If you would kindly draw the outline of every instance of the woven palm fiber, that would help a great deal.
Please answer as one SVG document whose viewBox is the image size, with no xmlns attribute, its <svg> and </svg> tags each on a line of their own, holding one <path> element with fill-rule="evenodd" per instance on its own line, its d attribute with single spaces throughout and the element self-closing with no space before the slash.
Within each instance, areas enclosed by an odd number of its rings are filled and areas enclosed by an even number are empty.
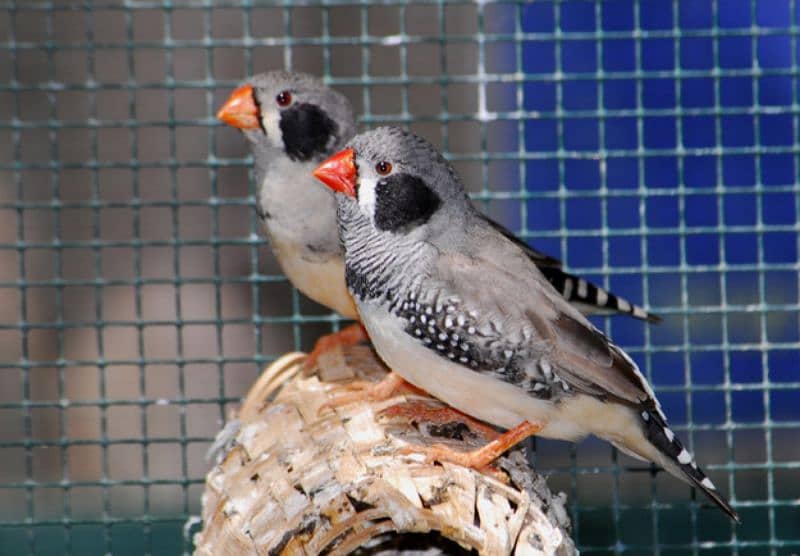
<svg viewBox="0 0 800 556">
<path fill-rule="evenodd" d="M 368 347 L 358 346 L 343 351 L 336 349 L 321 358 L 315 375 L 301 372 L 304 354 L 291 352 L 267 367 L 245 398 L 235 419 L 228 423 L 212 449 L 218 462 L 207 476 L 202 502 L 203 530 L 195 536 L 196 555 L 294 554 L 458 554 L 515 555 L 575 554 L 563 495 L 553 496 L 542 477 L 533 471 L 519 448 L 499 460 L 496 467 L 484 473 L 451 464 L 429 464 L 418 454 L 400 454 L 402 448 L 411 445 L 445 444 L 460 450 L 471 450 L 487 441 L 486 427 L 451 414 L 445 422 L 435 417 L 442 404 L 417 392 L 404 392 L 381 402 L 361 401 L 331 408 L 325 405 L 357 380 L 379 380 L 387 371 Z"/>
</svg>

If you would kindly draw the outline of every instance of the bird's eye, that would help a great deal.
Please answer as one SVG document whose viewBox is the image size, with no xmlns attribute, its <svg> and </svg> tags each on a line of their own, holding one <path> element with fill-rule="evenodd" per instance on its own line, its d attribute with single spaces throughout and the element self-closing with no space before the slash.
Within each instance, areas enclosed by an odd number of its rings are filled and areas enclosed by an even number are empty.
<svg viewBox="0 0 800 556">
<path fill-rule="evenodd" d="M 292 94 L 288 91 L 281 91 L 276 97 L 276 101 L 279 106 L 284 107 L 289 105 L 292 101 Z"/>
<path fill-rule="evenodd" d="M 381 161 L 376 164 L 375 168 L 378 174 L 383 175 L 383 176 L 387 175 L 392 171 L 392 167 L 391 163 L 385 161 Z"/>
</svg>

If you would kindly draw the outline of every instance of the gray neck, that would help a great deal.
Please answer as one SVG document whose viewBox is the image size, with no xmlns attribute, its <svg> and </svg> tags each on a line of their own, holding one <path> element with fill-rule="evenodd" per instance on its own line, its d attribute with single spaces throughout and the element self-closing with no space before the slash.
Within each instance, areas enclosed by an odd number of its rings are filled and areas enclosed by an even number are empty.
<svg viewBox="0 0 800 556">
<path fill-rule="evenodd" d="M 338 238 L 335 214 L 335 203 L 332 193 L 312 177 L 316 162 L 296 162 L 274 149 L 254 149 L 257 203 L 268 237 L 272 242 L 293 245 L 312 256 L 340 256 L 341 250 Z"/>
<path fill-rule="evenodd" d="M 346 280 L 349 289 L 357 301 L 377 300 L 391 303 L 417 293 L 428 276 L 433 258 L 433 248 L 425 242 L 408 235 L 398 235 L 377 230 L 362 213 L 355 200 L 339 194 L 337 200 L 340 235 L 345 251 Z"/>
<path fill-rule="evenodd" d="M 269 173 L 278 155 L 271 150 L 273 149 L 263 149 L 253 148 L 252 152 L 254 160 L 254 164 L 253 168 L 256 187 L 260 191 L 265 178 Z"/>
</svg>

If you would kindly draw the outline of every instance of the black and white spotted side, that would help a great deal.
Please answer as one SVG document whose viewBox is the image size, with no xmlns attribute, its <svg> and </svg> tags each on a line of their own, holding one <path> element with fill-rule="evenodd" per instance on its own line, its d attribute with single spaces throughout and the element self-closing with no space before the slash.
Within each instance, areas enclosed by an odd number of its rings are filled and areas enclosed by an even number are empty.
<svg viewBox="0 0 800 556">
<path fill-rule="evenodd" d="M 643 422 L 646 438 L 663 454 L 676 465 L 689 481 L 693 485 L 701 490 L 732 518 L 740 523 L 739 515 L 718 492 L 714 484 L 708 477 L 697 465 L 692 455 L 682 444 L 667 424 L 660 412 L 653 412 L 644 410 L 640 414 Z"/>
<path fill-rule="evenodd" d="M 572 394 L 570 385 L 559 376 L 547 358 L 541 357 L 536 361 L 531 361 L 532 353 L 518 342 L 510 341 L 502 329 L 502 324 L 489 320 L 481 320 L 477 312 L 463 309 L 459 298 L 436 295 L 431 295 L 422 300 L 412 290 L 405 297 L 395 296 L 390 291 L 387 296 L 388 310 L 402 320 L 407 334 L 441 356 L 482 374 L 486 374 L 518 387 L 534 398 L 555 402 L 564 397 Z M 528 341 L 535 343 L 535 339 L 528 337 Z M 531 333 L 526 330 L 522 335 Z"/>
<path fill-rule="evenodd" d="M 353 212 L 340 204 L 340 219 L 353 227 L 345 229 L 345 235 L 351 242 L 351 247 L 346 256 L 345 276 L 347 285 L 354 298 L 360 302 L 378 303 L 402 321 L 404 332 L 428 349 L 437 353 L 443 358 L 482 374 L 488 374 L 522 389 L 535 398 L 556 402 L 561 398 L 572 394 L 570 384 L 561 378 L 547 359 L 541 358 L 532 365 L 530 361 L 532 353 L 523 346 L 535 347 L 537 341 L 529 330 L 523 330 L 518 341 L 511 341 L 502 329 L 502 323 L 484 319 L 474 310 L 465 308 L 458 297 L 425 290 L 423 273 L 417 274 L 414 280 L 401 280 L 403 274 L 398 268 L 419 268 L 425 264 L 421 262 L 422 251 L 390 250 L 387 244 L 382 246 L 385 236 L 371 236 L 367 233 L 355 233 L 350 237 L 352 231 L 366 225 L 364 220 L 350 220 Z M 372 252 L 365 251 L 368 245 Z"/>
</svg>

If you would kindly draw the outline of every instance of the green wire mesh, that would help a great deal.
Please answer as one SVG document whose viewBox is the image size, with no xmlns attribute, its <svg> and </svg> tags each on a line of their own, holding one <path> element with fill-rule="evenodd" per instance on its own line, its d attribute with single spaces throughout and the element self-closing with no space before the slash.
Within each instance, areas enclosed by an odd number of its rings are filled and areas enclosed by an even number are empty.
<svg viewBox="0 0 800 556">
<path fill-rule="evenodd" d="M 248 0 L 0 2 L 0 471 L 0 554 L 173 554 L 190 550 L 210 441 L 263 365 L 290 349 L 309 348 L 318 335 L 339 326 L 338 318 L 292 291 L 263 242 L 253 207 L 254 195 L 245 141 L 212 116 L 243 76 L 278 67 L 320 74 L 352 100 L 364 126 L 403 124 L 441 146 L 485 209 L 570 267 L 650 307 L 666 318 L 658 327 L 619 319 L 596 320 L 635 357 L 652 381 L 676 429 L 741 512 L 745 524 L 738 528 L 675 480 L 590 439 L 578 446 L 539 440 L 533 462 L 548 473 L 551 487 L 569 494 L 576 540 L 586 554 L 793 554 L 800 551 L 800 343 L 798 304 L 798 10 L 789 0 L 672 1 L 400 2 L 257 3 Z"/>
</svg>

